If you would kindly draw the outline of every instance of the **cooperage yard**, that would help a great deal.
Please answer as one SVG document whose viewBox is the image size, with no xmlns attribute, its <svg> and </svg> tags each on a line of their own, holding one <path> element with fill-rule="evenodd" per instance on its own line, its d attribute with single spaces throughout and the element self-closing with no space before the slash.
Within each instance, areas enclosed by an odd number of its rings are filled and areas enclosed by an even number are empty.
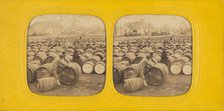
<svg viewBox="0 0 224 111">
<path fill-rule="evenodd" d="M 132 96 L 176 96 L 181 95 L 186 93 L 190 90 L 192 79 L 192 75 L 185 75 L 182 73 L 178 75 L 173 75 L 170 71 L 169 74 L 167 76 L 166 81 L 162 84 L 163 85 L 155 86 L 148 84 L 149 86 L 142 89 L 138 91 L 130 92 L 126 92 L 124 89 L 123 84 L 115 84 L 115 87 L 119 93 Z M 128 41 L 136 39 L 146 39 L 149 37 L 147 36 L 136 36 L 134 37 L 115 37 L 114 40 L 114 44 L 118 45 L 117 44 L 122 41 Z M 158 36 L 156 37 L 151 37 L 149 38 L 153 38 L 159 41 L 165 38 L 165 39 L 169 37 L 165 36 Z M 187 38 L 189 39 L 189 37 L 181 37 L 180 36 L 181 40 Z"/>
<path fill-rule="evenodd" d="M 81 74 L 78 80 L 75 84 L 67 85 L 66 85 L 62 83 L 61 82 L 62 86 L 57 86 L 55 89 L 46 91 L 39 91 L 37 88 L 37 83 L 35 82 L 28 82 L 30 90 L 35 93 L 38 94 L 42 95 L 59 96 L 84 96 L 95 95 L 101 91 L 103 89 L 105 80 L 105 74 L 96 74 L 95 70 L 91 73 L 86 74 L 82 71 L 81 72 Z M 53 35 L 54 36 L 37 36 L 39 37 L 34 36 L 30 36 L 28 41 L 30 42 L 35 41 L 44 41 L 53 42 L 58 39 L 57 36 Z M 66 45 L 67 43 L 71 44 L 74 43 L 70 41 L 77 40 L 80 42 L 79 39 L 79 37 L 75 37 L 72 35 L 67 36 L 61 37 L 67 42 L 64 42 L 60 45 Z M 92 40 L 95 40 L 98 42 L 96 43 L 104 44 L 103 42 L 105 38 L 100 36 L 97 37 L 99 38 L 93 38 L 89 37 L 88 38 L 87 40 L 90 38 L 92 41 L 91 42 L 95 42 Z M 29 63 L 35 60 L 28 60 L 28 64 L 31 64 Z M 87 41 L 84 41 L 84 44 L 87 42 L 86 44 L 90 43 Z M 79 62 L 78 64 L 80 65 L 81 70 L 82 70 L 82 64 L 81 66 Z M 92 51 L 96 51 L 99 49 L 96 49 Z M 97 40 L 100 40 L 100 42 L 98 41 Z M 99 62 L 102 61 L 101 59 Z M 67 48 L 63 49 L 66 50 L 66 49 Z M 74 45 L 73 47 L 75 47 Z M 49 46 L 48 48 L 50 48 Z M 104 54 L 105 55 L 105 51 Z M 105 58 L 105 56 L 103 57 Z"/>
<path fill-rule="evenodd" d="M 167 78 L 164 84 L 157 86 L 153 86 L 149 84 L 149 87 L 145 87 L 142 89 L 138 91 L 132 92 L 126 92 L 123 88 L 123 84 L 115 84 L 115 87 L 119 93 L 123 94 L 127 94 L 131 96 L 175 96 L 185 94 L 190 89 L 191 85 L 192 76 L 190 75 L 178 74 L 180 75 L 174 75 L 170 73 L 170 74 L 167 75 Z M 105 76 L 109 74 L 111 74 L 110 73 L 102 75 L 92 74 L 85 74 L 82 72 L 81 76 L 76 84 L 72 85 L 62 85 L 62 87 L 58 87 L 54 90 L 43 92 L 41 92 L 37 91 L 36 87 L 36 83 L 29 83 L 29 86 L 31 90 L 35 93 L 43 95 L 50 95 L 55 96 L 53 95 L 60 96 L 58 95 L 81 96 L 94 95 L 98 93 L 103 90 L 106 77 Z M 114 38 L 114 44 L 117 44 L 117 42 L 126 40 L 130 40 L 136 38 L 140 39 L 141 38 L 147 38 L 145 37 L 118 37 Z"/>
</svg>

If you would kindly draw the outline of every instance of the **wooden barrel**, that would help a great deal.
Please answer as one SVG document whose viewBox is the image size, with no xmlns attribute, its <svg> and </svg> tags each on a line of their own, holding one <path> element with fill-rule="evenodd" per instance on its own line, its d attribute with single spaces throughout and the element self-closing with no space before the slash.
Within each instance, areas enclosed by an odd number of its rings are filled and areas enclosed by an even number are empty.
<svg viewBox="0 0 224 111">
<path fill-rule="evenodd" d="M 138 65 L 139 64 L 132 64 L 132 65 L 127 67 L 124 71 L 124 80 L 127 79 L 131 78 L 135 78 L 138 77 L 138 73 L 136 69 L 137 69 Z"/>
<path fill-rule="evenodd" d="M 36 74 L 37 72 L 37 79 L 48 77 L 49 77 L 53 74 L 52 73 L 49 67 L 51 66 L 51 63 L 47 63 L 43 65 L 42 65 L 38 68 Z"/>
<path fill-rule="evenodd" d="M 179 62 L 175 62 L 171 65 L 170 69 L 171 73 L 176 75 L 181 73 L 182 71 L 183 64 Z"/>
<path fill-rule="evenodd" d="M 105 52 L 101 49 L 98 49 L 94 51 L 94 55 L 97 53 L 103 53 Z"/>
<path fill-rule="evenodd" d="M 182 71 L 183 65 L 188 62 L 189 62 L 189 59 L 186 57 L 182 56 L 182 57 L 176 59 L 170 67 L 170 69 L 171 73 L 176 75 L 181 73 Z"/>
<path fill-rule="evenodd" d="M 192 53 L 185 53 L 183 56 L 187 57 L 189 60 L 190 62 L 192 59 Z"/>
<path fill-rule="evenodd" d="M 123 64 L 127 66 L 129 66 L 130 65 L 128 61 L 120 61 L 122 62 L 114 63 L 114 65 L 119 64 Z"/>
<path fill-rule="evenodd" d="M 137 55 L 139 53 L 146 53 L 146 51 L 144 50 L 138 50 L 136 51 Z"/>
<path fill-rule="evenodd" d="M 48 49 L 46 53 L 48 54 L 51 53 L 56 53 L 56 50 L 54 49 Z"/>
<path fill-rule="evenodd" d="M 166 50 L 167 55 L 169 56 L 173 54 L 173 51 L 171 50 Z"/>
<path fill-rule="evenodd" d="M 46 63 L 52 63 L 55 59 L 59 57 L 56 53 L 49 53 L 49 54 L 46 59 L 45 62 Z"/>
<path fill-rule="evenodd" d="M 183 53 L 183 55 L 187 53 L 192 53 L 192 50 L 190 49 L 186 49 Z"/>
<path fill-rule="evenodd" d="M 92 57 L 87 60 L 89 61 L 93 61 L 95 63 L 99 61 L 101 61 L 100 57 L 96 56 L 92 56 Z"/>
<path fill-rule="evenodd" d="M 184 64 L 183 67 L 182 72 L 183 70 L 183 74 L 187 75 L 191 75 L 192 73 L 192 66 L 191 62 L 188 62 Z"/>
<path fill-rule="evenodd" d="M 121 50 L 121 52 L 127 53 L 128 52 L 128 48 L 127 47 L 123 47 Z"/>
<path fill-rule="evenodd" d="M 99 51 L 95 53 L 94 56 L 96 56 L 100 57 L 101 61 L 104 57 L 104 52 L 101 52 Z"/>
<path fill-rule="evenodd" d="M 39 48 L 35 47 L 31 49 L 33 52 L 38 53 L 38 49 Z"/>
<path fill-rule="evenodd" d="M 28 54 L 29 56 L 29 53 L 33 55 L 31 56 L 35 56 L 32 54 L 35 54 L 39 51 L 33 48 L 29 50 Z"/>
<path fill-rule="evenodd" d="M 123 52 L 119 52 L 116 54 L 120 57 L 122 57 L 126 54 Z"/>
<path fill-rule="evenodd" d="M 94 51 L 91 49 L 86 49 L 84 53 L 88 53 L 93 54 Z"/>
<path fill-rule="evenodd" d="M 117 54 L 113 54 L 113 58 L 119 57 L 119 55 Z"/>
<path fill-rule="evenodd" d="M 183 53 L 183 51 L 179 49 L 177 50 L 175 50 L 173 54 L 175 54 L 182 55 Z"/>
<path fill-rule="evenodd" d="M 33 60 L 38 60 L 42 63 L 40 64 L 44 64 L 47 57 L 46 53 L 42 52 L 38 52 L 37 55 L 34 56 Z"/>
<path fill-rule="evenodd" d="M 63 55 L 64 50 L 60 48 L 61 49 L 57 49 L 56 51 L 56 54 L 60 56 Z"/>
<path fill-rule="evenodd" d="M 45 53 L 49 50 L 45 47 L 40 47 L 39 50 L 39 52 L 45 52 Z"/>
<path fill-rule="evenodd" d="M 124 86 L 123 86 L 125 91 L 130 92 L 132 92 L 137 91 L 142 89 L 144 85 L 143 86 L 143 82 L 141 78 L 132 78 L 124 80 Z"/>
<path fill-rule="evenodd" d="M 167 63 L 163 63 L 166 64 L 169 69 L 170 67 L 176 59 L 176 58 L 172 56 L 168 56 L 168 58 L 166 62 Z"/>
<path fill-rule="evenodd" d="M 84 50 L 82 49 L 77 49 L 77 51 L 78 55 L 82 55 L 84 52 Z"/>
<path fill-rule="evenodd" d="M 52 90 L 56 88 L 57 86 L 56 79 L 53 77 L 47 77 L 45 78 L 37 79 L 37 83 L 36 86 L 38 91 L 42 92 Z"/>
<path fill-rule="evenodd" d="M 154 59 L 158 62 L 161 62 L 161 56 L 156 54 L 153 55 Z"/>
<path fill-rule="evenodd" d="M 123 74 L 124 69 L 128 66 L 124 64 L 115 64 L 113 67 L 113 79 L 114 83 L 122 83 L 124 79 Z"/>
<path fill-rule="evenodd" d="M 132 64 L 134 60 L 136 57 L 134 53 L 128 53 L 130 54 L 126 54 L 122 59 L 122 61 L 128 61 L 130 65 L 131 64 Z"/>
<path fill-rule="evenodd" d="M 41 64 L 39 60 L 34 60 L 29 63 L 30 64 L 36 64 L 40 66 Z"/>
<path fill-rule="evenodd" d="M 113 52 L 116 53 L 120 52 L 121 49 L 118 47 L 114 47 Z"/>
<path fill-rule="evenodd" d="M 87 59 L 93 56 L 92 53 L 85 53 L 81 56 L 85 56 L 86 59 L 87 57 Z"/>
<path fill-rule="evenodd" d="M 32 83 L 36 81 L 36 72 L 40 65 L 41 64 L 29 63 L 27 69 L 27 81 L 30 83 Z"/>
<path fill-rule="evenodd" d="M 84 48 L 83 44 L 78 44 L 80 45 L 75 45 L 74 48 L 77 49 L 84 49 Z"/>
<path fill-rule="evenodd" d="M 71 62 L 69 63 L 68 64 L 68 65 L 63 68 L 62 69 L 60 72 L 60 77 L 59 79 L 61 83 L 62 81 L 62 83 L 67 85 L 74 84 L 77 82 L 79 77 L 80 77 L 81 73 L 81 66 L 80 68 L 79 64 Z"/>
<path fill-rule="evenodd" d="M 143 53 L 139 53 L 135 59 L 133 63 L 133 64 L 137 64 L 140 63 L 143 58 L 146 58 L 146 55 Z"/>
<path fill-rule="evenodd" d="M 30 56 L 34 57 L 36 53 L 33 51 L 29 51 L 27 54 L 29 58 Z"/>
<path fill-rule="evenodd" d="M 34 56 L 28 56 L 27 59 L 27 63 L 31 62 L 32 61 L 33 61 Z"/>
<path fill-rule="evenodd" d="M 100 45 L 95 45 L 94 49 L 96 50 L 100 50 Z"/>
<path fill-rule="evenodd" d="M 71 55 L 66 55 L 64 58 L 66 61 L 71 62 L 73 61 L 73 56 Z"/>
<path fill-rule="evenodd" d="M 177 59 L 182 57 L 183 56 L 178 53 L 174 54 L 171 55 L 171 56 Z"/>
<path fill-rule="evenodd" d="M 81 67 L 83 65 L 88 58 L 86 56 L 80 55 L 79 62 L 78 63 Z"/>
<path fill-rule="evenodd" d="M 138 51 L 137 47 L 132 47 L 129 49 L 129 53 L 130 52 L 136 53 Z"/>
<path fill-rule="evenodd" d="M 152 51 L 152 48 L 150 47 L 145 47 L 141 49 L 145 50 L 145 53 L 148 53 Z"/>
<path fill-rule="evenodd" d="M 66 49 L 65 54 L 65 55 L 69 55 L 72 56 L 74 51 L 73 49 L 69 48 L 70 49 Z"/>
<path fill-rule="evenodd" d="M 179 58 L 175 61 L 178 61 L 184 64 L 185 63 L 190 61 L 188 58 L 188 57 L 183 56 Z"/>
<path fill-rule="evenodd" d="M 167 66 L 165 64 L 161 63 L 158 63 L 156 64 L 150 68 L 148 67 L 146 67 L 145 75 L 146 81 L 148 84 L 155 85 L 160 85 L 164 83 L 166 79 L 168 74 L 169 74 L 169 70 Z"/>
<path fill-rule="evenodd" d="M 83 64 L 82 69 L 84 73 L 89 74 L 93 72 L 94 70 L 95 65 L 99 60 L 100 62 L 100 58 L 98 56 L 94 56 L 92 57 Z"/>
<path fill-rule="evenodd" d="M 96 73 L 97 74 L 104 74 L 106 70 L 106 66 L 104 62 L 100 61 L 98 61 L 95 65 L 94 70 Z"/>
<path fill-rule="evenodd" d="M 160 54 L 164 51 L 160 49 L 156 49 L 154 52 L 155 55 L 162 55 Z"/>
<path fill-rule="evenodd" d="M 123 57 L 113 57 L 113 63 L 117 63 L 121 62 L 122 58 Z"/>
<path fill-rule="evenodd" d="M 105 64 L 106 62 L 106 58 L 103 58 L 102 62 L 103 61 Z"/>
</svg>

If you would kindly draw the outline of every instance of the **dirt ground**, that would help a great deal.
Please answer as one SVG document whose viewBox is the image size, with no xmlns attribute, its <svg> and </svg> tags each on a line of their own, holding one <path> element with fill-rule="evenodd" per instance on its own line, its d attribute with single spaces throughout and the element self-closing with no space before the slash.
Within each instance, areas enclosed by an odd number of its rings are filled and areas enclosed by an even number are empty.
<svg viewBox="0 0 224 111">
<path fill-rule="evenodd" d="M 80 78 L 79 77 L 79 82 L 78 82 L 74 85 L 63 85 L 63 87 L 58 87 L 55 89 L 50 91 L 42 92 L 38 92 L 36 89 L 36 84 L 34 83 L 29 84 L 31 91 L 33 91 L 33 92 L 41 95 L 56 96 L 83 96 L 94 95 L 100 92 L 103 90 L 105 79 L 105 75 L 89 74 L 82 74 Z M 135 92 L 125 92 L 122 86 L 122 84 L 116 84 L 115 86 L 118 92 L 122 94 L 133 96 L 175 96 L 185 94 L 189 89 L 191 85 L 191 82 L 192 76 L 180 75 L 175 75 L 169 74 L 167 77 L 167 79 L 163 85 L 157 86 L 153 86 L 149 85 L 149 88 L 147 87 Z"/>
<path fill-rule="evenodd" d="M 42 95 L 46 95 L 51 96 L 49 95 L 56 96 L 82 96 L 95 95 L 101 91 L 103 89 L 105 80 L 105 75 L 89 74 L 82 74 L 79 79 L 79 80 L 76 84 L 72 85 L 63 85 L 62 87 L 58 87 L 55 89 L 50 91 L 42 92 L 38 92 L 36 88 L 36 84 L 34 83 L 29 84 L 31 91 L 33 91 L 35 93 Z"/>
<path fill-rule="evenodd" d="M 149 89 L 148 87 L 146 87 L 138 91 L 134 92 L 125 92 L 123 88 L 122 84 L 119 84 L 115 85 L 116 88 L 119 93 L 132 96 L 176 96 L 184 94 L 188 91 L 191 85 L 192 76 L 180 75 L 175 75 L 169 74 L 167 77 L 167 79 L 164 84 L 163 84 L 159 86 L 153 86 L 149 85 Z"/>
</svg>

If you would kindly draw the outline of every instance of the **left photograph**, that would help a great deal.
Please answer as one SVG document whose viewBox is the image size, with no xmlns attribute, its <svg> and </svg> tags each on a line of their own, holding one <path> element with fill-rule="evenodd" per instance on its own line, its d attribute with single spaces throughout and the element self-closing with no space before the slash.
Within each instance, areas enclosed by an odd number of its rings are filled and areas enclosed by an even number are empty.
<svg viewBox="0 0 224 111">
<path fill-rule="evenodd" d="M 40 95 L 55 96 L 88 96 L 95 95 L 102 91 L 105 82 L 106 66 L 106 46 L 105 37 L 106 33 L 105 28 L 103 21 L 99 18 L 94 16 L 84 15 L 42 15 L 33 18 L 30 23 L 28 27 L 27 38 L 27 80 L 28 86 L 32 92 Z"/>
</svg>

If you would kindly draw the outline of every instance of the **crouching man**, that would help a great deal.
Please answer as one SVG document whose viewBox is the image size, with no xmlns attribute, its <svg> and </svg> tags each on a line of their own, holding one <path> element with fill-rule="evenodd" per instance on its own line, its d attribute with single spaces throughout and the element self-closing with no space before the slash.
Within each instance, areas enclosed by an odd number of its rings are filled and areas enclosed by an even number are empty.
<svg viewBox="0 0 224 111">
<path fill-rule="evenodd" d="M 52 74 L 55 79 L 56 79 L 57 85 L 61 87 L 62 86 L 59 80 L 59 76 L 58 72 L 60 72 L 60 68 L 62 68 L 66 66 L 67 64 L 67 63 L 64 59 L 63 61 L 64 57 L 65 56 L 61 56 L 61 57 L 54 58 L 56 59 L 52 62 L 50 67 L 49 67 Z"/>
<path fill-rule="evenodd" d="M 153 57 L 153 52 L 149 52 L 151 53 L 145 57 L 147 58 L 143 58 L 139 64 L 138 63 L 137 71 L 140 77 L 143 81 L 144 86 L 147 87 L 148 87 L 145 77 L 145 67 L 150 67 L 154 66 L 157 62 Z"/>
</svg>

